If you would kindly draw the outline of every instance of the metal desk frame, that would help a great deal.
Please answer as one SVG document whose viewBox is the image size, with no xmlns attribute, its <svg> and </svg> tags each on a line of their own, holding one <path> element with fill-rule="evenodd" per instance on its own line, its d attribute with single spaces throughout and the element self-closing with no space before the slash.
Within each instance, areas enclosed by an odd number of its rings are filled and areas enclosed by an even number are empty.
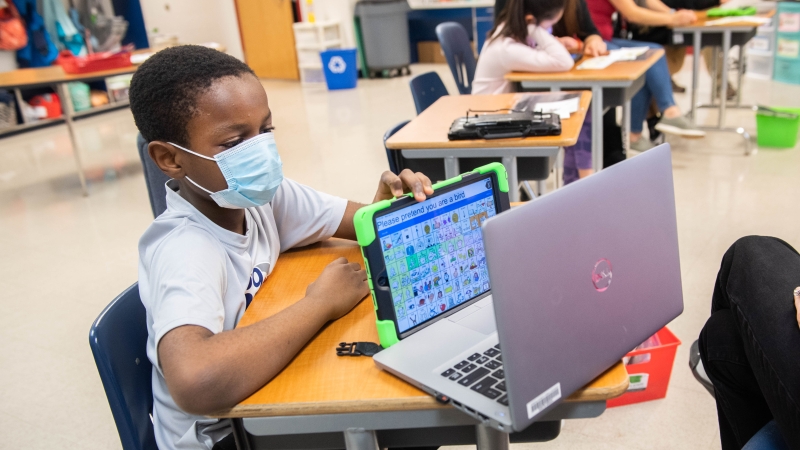
<svg viewBox="0 0 800 450">
<path fill-rule="evenodd" d="M 730 107 L 727 100 L 729 53 L 732 45 L 739 46 L 739 62 L 737 70 L 738 90 L 735 104 L 731 107 L 751 109 L 750 106 L 741 105 L 741 92 L 743 69 L 744 46 L 756 33 L 757 25 L 713 26 L 684 26 L 673 30 L 674 35 L 682 35 L 685 42 L 690 40 L 693 48 L 692 84 L 691 89 L 691 105 L 688 116 L 696 126 L 696 109 L 708 107 L 717 108 L 719 112 L 717 126 L 698 128 L 714 131 L 735 132 L 742 138 L 745 146 L 745 155 L 752 155 L 751 135 L 742 127 L 725 127 L 726 110 Z M 718 105 L 713 101 L 716 95 L 716 72 L 712 77 L 711 104 L 705 105 L 698 105 L 697 95 L 700 68 L 701 50 L 703 46 L 721 47 L 722 55 L 722 68 L 717 67 L 718 57 L 715 49 L 713 69 L 722 71 L 720 91 L 720 101 Z"/>
<path fill-rule="evenodd" d="M 457 149 L 449 148 L 401 150 L 404 157 L 410 159 L 443 158 L 445 165 L 445 177 L 449 179 L 460 174 L 459 158 L 496 157 L 500 156 L 508 174 L 509 184 L 509 198 L 511 202 L 519 202 L 519 183 L 517 171 L 517 157 L 549 157 L 554 162 L 561 147 L 546 147 L 536 146 L 534 147 L 508 147 L 486 148 L 469 148 Z M 538 180 L 537 185 L 538 195 L 546 194 L 546 180 Z"/>
<path fill-rule="evenodd" d="M 454 408 L 448 408 L 414 411 L 400 411 L 279 417 L 232 419 L 237 448 L 241 450 L 253 450 L 258 448 L 310 449 L 315 448 L 345 448 L 349 450 L 376 450 L 393 447 L 477 444 L 478 450 L 508 450 L 510 442 L 527 442 L 553 439 L 559 435 L 562 419 L 591 418 L 601 415 L 606 408 L 605 400 L 584 402 L 564 402 L 557 406 L 541 420 L 522 432 L 510 435 L 482 425 L 469 416 Z"/>
</svg>

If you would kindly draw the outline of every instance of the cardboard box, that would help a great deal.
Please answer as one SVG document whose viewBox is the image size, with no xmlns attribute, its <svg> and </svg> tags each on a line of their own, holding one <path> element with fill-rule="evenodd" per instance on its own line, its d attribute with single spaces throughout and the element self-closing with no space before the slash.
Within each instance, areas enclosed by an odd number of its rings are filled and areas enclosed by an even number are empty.
<svg viewBox="0 0 800 450">
<path fill-rule="evenodd" d="M 440 45 L 438 41 L 422 41 L 417 43 L 418 55 L 419 63 L 445 63 L 447 62 Z"/>
<path fill-rule="evenodd" d="M 422 41 L 417 43 L 418 57 L 418 63 L 448 63 L 438 41 Z M 472 47 L 474 52 L 475 46 L 474 42 L 470 42 Z"/>
</svg>

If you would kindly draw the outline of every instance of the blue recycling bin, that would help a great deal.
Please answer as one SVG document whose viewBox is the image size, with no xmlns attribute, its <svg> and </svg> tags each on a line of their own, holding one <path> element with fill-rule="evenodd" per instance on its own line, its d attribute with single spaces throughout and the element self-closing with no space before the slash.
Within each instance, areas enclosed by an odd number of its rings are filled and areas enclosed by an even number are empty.
<svg viewBox="0 0 800 450">
<path fill-rule="evenodd" d="M 357 51 L 354 47 L 353 49 L 333 49 L 324 51 L 320 53 L 327 86 L 329 90 L 350 89 L 356 87 L 358 75 L 357 66 Z"/>
</svg>

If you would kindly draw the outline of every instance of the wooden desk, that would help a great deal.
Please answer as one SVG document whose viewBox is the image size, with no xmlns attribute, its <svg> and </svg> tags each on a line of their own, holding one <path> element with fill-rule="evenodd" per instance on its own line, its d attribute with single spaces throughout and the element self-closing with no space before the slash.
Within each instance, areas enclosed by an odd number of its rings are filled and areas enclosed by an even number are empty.
<svg viewBox="0 0 800 450">
<path fill-rule="evenodd" d="M 439 404 L 432 397 L 377 367 L 370 357 L 337 357 L 334 348 L 342 341 L 378 341 L 371 298 L 367 298 L 345 316 L 324 328 L 277 377 L 250 397 L 231 409 L 217 413 L 215 417 L 244 418 L 244 429 L 251 435 L 301 435 L 309 433 L 341 433 L 349 428 L 362 427 L 371 430 L 382 430 L 477 425 L 473 419 L 452 407 Z M 303 297 L 308 284 L 315 280 L 326 264 L 340 256 L 354 262 L 363 261 L 356 242 L 332 239 L 312 246 L 283 253 L 273 272 L 257 294 L 238 326 L 247 326 L 275 314 Z M 605 400 L 620 395 L 627 389 L 628 377 L 624 367 L 620 362 L 570 398 L 542 420 L 551 421 L 565 418 L 598 416 L 605 408 Z"/>
<path fill-rule="evenodd" d="M 114 103 L 87 111 L 77 113 L 73 110 L 71 98 L 65 84 L 76 81 L 87 82 L 99 80 L 114 76 L 134 73 L 138 66 L 133 66 L 83 74 L 68 74 L 58 65 L 48 67 L 21 69 L 0 73 L 0 89 L 15 90 L 17 103 L 23 101 L 19 89 L 27 89 L 48 86 L 53 86 L 58 93 L 62 107 L 62 116 L 54 119 L 45 119 L 18 127 L 16 131 L 34 128 L 54 123 L 64 122 L 67 126 L 83 194 L 88 196 L 88 191 L 81 158 L 79 153 L 72 120 L 85 114 L 98 112 L 102 110 L 123 107 L 129 102 Z"/>
<path fill-rule="evenodd" d="M 713 72 L 723 71 L 719 92 L 726 93 L 728 85 L 727 68 L 729 64 L 729 51 L 732 46 L 739 46 L 739 61 L 737 73 L 738 85 L 735 108 L 751 108 L 741 105 L 741 90 L 744 67 L 743 61 L 745 44 L 756 34 L 756 30 L 759 25 L 744 20 L 725 24 L 711 24 L 707 23 L 717 18 L 708 19 L 705 12 L 698 12 L 698 21 L 690 25 L 673 28 L 673 43 L 693 46 L 693 55 L 691 98 L 691 108 L 688 114 L 692 121 L 696 125 L 696 108 L 701 107 L 710 107 L 717 108 L 719 112 L 717 126 L 710 129 L 721 131 L 735 132 L 742 137 L 745 148 L 745 155 L 749 155 L 751 151 L 750 135 L 741 127 L 725 128 L 725 117 L 728 106 L 726 100 L 715 103 L 717 77 L 712 75 L 712 84 L 710 105 L 698 105 L 697 96 L 699 80 L 701 47 L 710 46 L 714 48 L 714 67 L 709 70 Z M 717 67 L 718 51 L 722 51 L 722 62 L 721 67 Z M 759 15 L 763 17 L 771 17 L 775 12 Z"/>
<path fill-rule="evenodd" d="M 572 69 L 566 72 L 544 73 L 513 72 L 506 75 L 504 79 L 521 84 L 521 89 L 547 89 L 555 91 L 563 89 L 590 89 L 592 93 L 592 157 L 594 170 L 598 171 L 603 169 L 603 135 L 602 118 L 605 107 L 623 106 L 622 130 L 623 136 L 623 146 L 627 150 L 629 146 L 630 112 L 630 100 L 644 85 L 645 72 L 663 56 L 663 50 L 653 51 L 645 60 L 617 62 L 602 70 L 577 70 L 576 68 L 583 60 L 579 61 Z"/>
<path fill-rule="evenodd" d="M 518 201 L 516 157 L 555 157 L 560 147 L 575 145 L 592 97 L 589 92 L 582 92 L 579 111 L 562 122 L 562 133 L 558 136 L 545 136 L 521 138 L 486 140 L 481 139 L 452 141 L 448 140 L 447 135 L 450 126 L 455 119 L 465 116 L 468 110 L 491 111 L 509 108 L 513 105 L 516 94 L 443 96 L 385 142 L 388 149 L 402 150 L 403 156 L 407 158 L 445 158 L 445 174 L 448 179 L 459 174 L 458 157 L 501 157 L 508 173 L 511 188 L 509 194 L 512 201 Z M 540 194 L 544 189 L 544 182 L 539 182 Z"/>
</svg>

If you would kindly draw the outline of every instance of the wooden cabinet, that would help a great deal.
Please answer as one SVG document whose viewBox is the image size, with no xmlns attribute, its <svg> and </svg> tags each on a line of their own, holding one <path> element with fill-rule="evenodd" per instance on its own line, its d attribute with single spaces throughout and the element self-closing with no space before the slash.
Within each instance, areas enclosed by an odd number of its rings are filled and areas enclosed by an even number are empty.
<svg viewBox="0 0 800 450">
<path fill-rule="evenodd" d="M 298 64 L 292 25 L 293 21 L 292 4 L 291 0 L 236 0 L 236 7 L 246 62 L 255 71 L 256 75 L 262 78 L 267 78 L 299 80 Z"/>
</svg>

